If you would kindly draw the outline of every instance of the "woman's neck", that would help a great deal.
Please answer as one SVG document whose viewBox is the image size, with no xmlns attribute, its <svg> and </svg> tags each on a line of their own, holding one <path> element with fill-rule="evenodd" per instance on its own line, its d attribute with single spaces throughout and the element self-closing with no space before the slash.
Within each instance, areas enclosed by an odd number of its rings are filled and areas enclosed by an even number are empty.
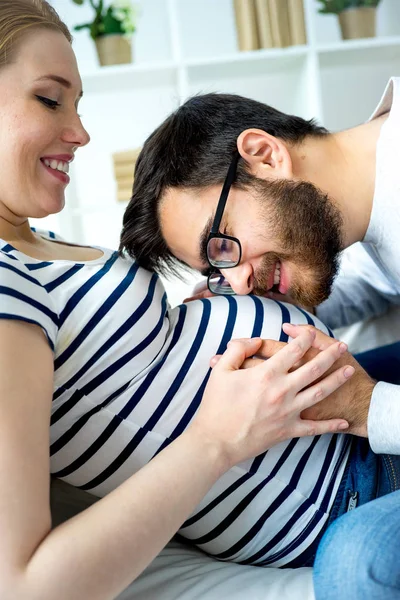
<svg viewBox="0 0 400 600">
<path fill-rule="evenodd" d="M 8 242 L 17 241 L 24 241 L 30 243 L 36 238 L 30 228 L 28 217 L 23 217 L 16 215 L 9 209 L 5 205 L 0 202 L 0 237 Z"/>
</svg>

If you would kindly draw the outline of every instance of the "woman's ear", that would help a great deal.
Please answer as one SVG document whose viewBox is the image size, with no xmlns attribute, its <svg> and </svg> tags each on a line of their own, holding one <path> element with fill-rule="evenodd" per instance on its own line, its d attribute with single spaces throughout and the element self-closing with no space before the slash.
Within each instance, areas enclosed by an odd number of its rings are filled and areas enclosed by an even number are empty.
<svg viewBox="0 0 400 600">
<path fill-rule="evenodd" d="M 238 150 L 243 159 L 249 164 L 251 172 L 254 176 L 263 179 L 271 178 L 282 179 L 289 179 L 293 177 L 292 162 L 289 150 L 286 144 L 280 139 L 271 135 L 260 129 L 247 129 L 240 134 L 237 140 L 237 144 Z"/>
</svg>

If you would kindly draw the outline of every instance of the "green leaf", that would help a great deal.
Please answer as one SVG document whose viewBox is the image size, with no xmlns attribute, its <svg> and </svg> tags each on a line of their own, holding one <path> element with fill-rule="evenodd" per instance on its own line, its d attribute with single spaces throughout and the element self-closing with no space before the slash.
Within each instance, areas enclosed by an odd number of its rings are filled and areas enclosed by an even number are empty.
<svg viewBox="0 0 400 600">
<path fill-rule="evenodd" d="M 90 23 L 84 23 L 86 24 L 77 25 L 73 27 L 74 31 L 78 31 L 82 30 L 86 28 L 88 28 L 90 29 L 92 24 Z"/>
<path fill-rule="evenodd" d="M 319 8 L 319 12 L 325 14 L 337 14 L 351 8 L 366 7 L 375 7 L 379 4 L 380 0 L 316 0 L 323 5 Z"/>
<path fill-rule="evenodd" d="M 84 4 L 84 0 L 72 0 L 75 4 L 79 5 L 83 5 Z"/>
<path fill-rule="evenodd" d="M 104 29 L 104 34 L 112 34 L 114 33 L 123 34 L 124 32 L 121 25 L 121 21 L 115 19 L 112 14 L 112 9 L 113 8 L 109 7 L 103 19 Z"/>
</svg>

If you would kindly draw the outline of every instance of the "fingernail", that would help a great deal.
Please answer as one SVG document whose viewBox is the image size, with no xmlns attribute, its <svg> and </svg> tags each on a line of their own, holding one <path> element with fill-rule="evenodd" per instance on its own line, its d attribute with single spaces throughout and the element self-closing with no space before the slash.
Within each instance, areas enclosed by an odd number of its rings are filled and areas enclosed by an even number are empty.
<svg viewBox="0 0 400 600">
<path fill-rule="evenodd" d="M 343 430 L 348 429 L 349 426 L 348 423 L 344 422 L 342 423 L 340 423 L 338 427 L 339 430 Z"/>
<path fill-rule="evenodd" d="M 347 378 L 351 377 L 355 371 L 354 367 L 350 366 L 349 366 L 345 368 L 344 372 L 344 376 Z"/>
<path fill-rule="evenodd" d="M 346 352 L 348 347 L 344 342 L 341 342 L 339 346 L 339 350 L 340 354 L 342 354 Z"/>
</svg>

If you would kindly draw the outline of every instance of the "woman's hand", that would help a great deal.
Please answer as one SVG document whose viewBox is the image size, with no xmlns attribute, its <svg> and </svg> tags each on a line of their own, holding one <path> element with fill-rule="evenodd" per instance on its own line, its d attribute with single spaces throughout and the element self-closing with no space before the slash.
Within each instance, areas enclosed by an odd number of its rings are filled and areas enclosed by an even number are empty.
<svg viewBox="0 0 400 600">
<path fill-rule="evenodd" d="M 252 369 L 240 369 L 245 360 L 259 352 L 263 341 L 259 338 L 232 341 L 213 369 L 200 408 L 190 427 L 220 446 L 230 466 L 257 455 L 285 439 L 342 431 L 348 428 L 348 422 L 342 419 L 318 420 L 302 419 L 300 413 L 325 398 L 347 381 L 354 371 L 349 365 L 342 366 L 317 384 L 314 381 L 327 372 L 347 348 L 345 344 L 335 343 L 320 352 L 304 365 L 291 372 L 292 368 L 301 360 L 314 343 L 316 332 L 306 329 L 267 361 L 263 361 Z"/>
</svg>

